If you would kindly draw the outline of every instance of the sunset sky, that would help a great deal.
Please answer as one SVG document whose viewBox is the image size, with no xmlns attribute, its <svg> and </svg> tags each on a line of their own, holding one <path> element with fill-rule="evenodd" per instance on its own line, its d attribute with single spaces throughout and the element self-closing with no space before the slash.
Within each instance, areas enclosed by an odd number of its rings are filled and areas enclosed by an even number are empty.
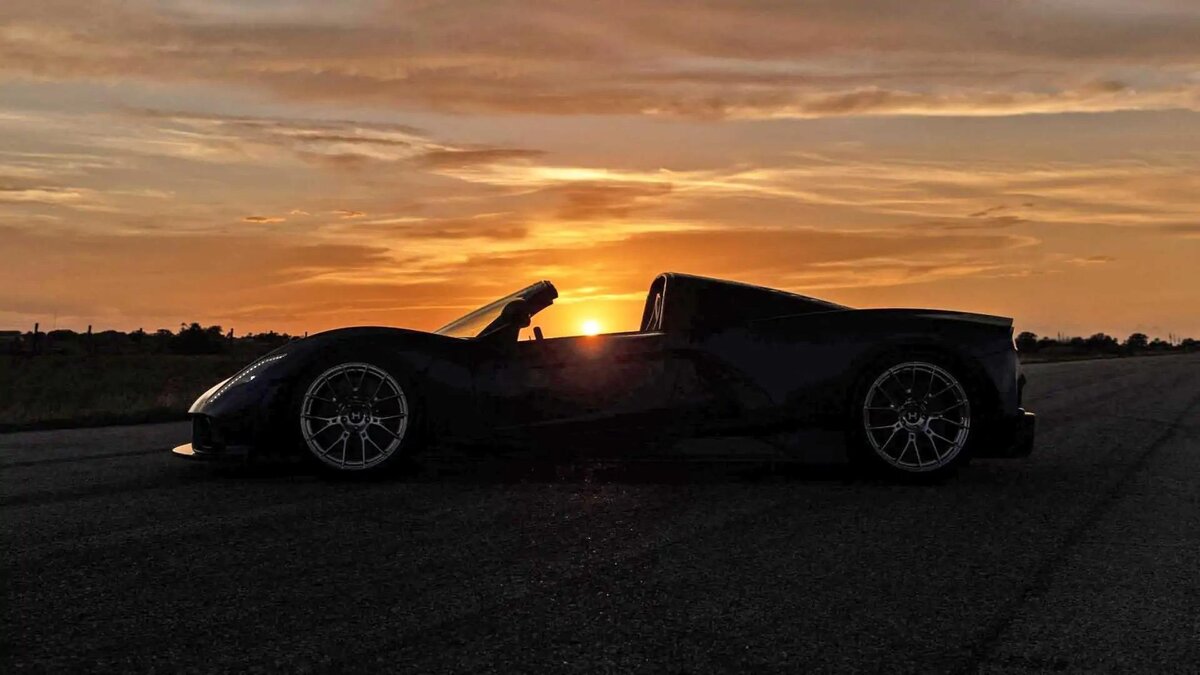
<svg viewBox="0 0 1200 675">
<path fill-rule="evenodd" d="M 733 278 L 862 306 L 930 306 L 1014 315 L 1019 331 L 1200 336 L 1200 2 L 1190 0 L 641 2 L 146 0 L 4 0 L 0 5 L 0 328 L 160 328 L 194 320 L 246 331 L 315 331 L 343 325 L 380 324 L 428 329 L 539 278 L 554 280 L 562 299 L 538 320 L 548 335 L 578 333 L 589 318 L 608 331 L 635 328 L 651 277 L 667 270 Z"/>
</svg>

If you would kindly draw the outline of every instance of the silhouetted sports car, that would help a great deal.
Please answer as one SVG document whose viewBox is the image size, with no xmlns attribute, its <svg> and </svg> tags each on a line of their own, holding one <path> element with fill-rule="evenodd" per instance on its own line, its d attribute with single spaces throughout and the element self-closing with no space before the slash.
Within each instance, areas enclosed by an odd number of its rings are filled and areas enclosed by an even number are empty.
<svg viewBox="0 0 1200 675">
<path fill-rule="evenodd" d="M 823 430 L 845 440 L 848 457 L 866 467 L 904 477 L 946 474 L 972 456 L 1025 457 L 1032 448 L 1035 417 L 1021 408 L 1023 378 L 1012 338 L 1012 319 L 979 314 L 921 309 L 855 309 L 783 291 L 677 273 L 665 273 L 652 281 L 639 331 L 589 336 L 519 339 L 519 331 L 558 296 L 550 281 L 541 281 L 479 309 L 431 333 L 396 328 L 361 327 L 332 330 L 284 345 L 203 394 L 192 406 L 193 442 L 173 449 L 180 456 L 208 459 L 241 458 L 252 452 L 278 450 L 302 453 L 336 473 L 374 471 L 432 448 L 510 448 L 515 444 L 570 453 L 586 438 L 604 438 L 631 457 L 639 444 L 615 441 L 632 435 L 647 439 Z M 798 444 L 781 452 L 798 455 L 807 451 Z"/>
</svg>

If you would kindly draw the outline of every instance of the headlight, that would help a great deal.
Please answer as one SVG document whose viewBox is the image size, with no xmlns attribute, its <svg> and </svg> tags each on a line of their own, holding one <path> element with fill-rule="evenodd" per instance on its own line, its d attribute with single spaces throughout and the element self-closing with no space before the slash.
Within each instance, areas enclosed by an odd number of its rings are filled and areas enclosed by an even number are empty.
<svg viewBox="0 0 1200 675">
<path fill-rule="evenodd" d="M 238 385 L 247 383 L 258 377 L 264 367 L 278 361 L 286 356 L 286 354 L 278 354 L 260 359 L 227 380 L 215 386 L 211 396 L 203 397 L 206 403 L 213 402 L 230 389 Z"/>
</svg>

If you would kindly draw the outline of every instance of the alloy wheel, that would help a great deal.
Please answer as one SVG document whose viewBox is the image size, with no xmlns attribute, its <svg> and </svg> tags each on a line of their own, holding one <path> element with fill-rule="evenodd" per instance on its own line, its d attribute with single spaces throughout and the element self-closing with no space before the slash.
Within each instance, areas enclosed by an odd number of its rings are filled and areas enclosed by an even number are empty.
<svg viewBox="0 0 1200 675">
<path fill-rule="evenodd" d="M 917 361 L 910 361 L 893 366 L 878 377 L 867 391 L 862 410 L 865 435 L 876 454 L 891 466 L 910 472 L 929 472 L 945 466 L 961 453 L 969 437 L 971 418 L 970 403 L 964 387 L 952 374 L 935 364 Z"/>
<path fill-rule="evenodd" d="M 340 470 L 363 470 L 379 465 L 393 455 L 402 443 L 408 427 L 409 410 L 406 395 L 397 380 L 380 368 L 367 363 L 353 362 L 336 365 L 317 376 L 307 390 L 302 401 L 300 416 L 301 431 L 308 450 L 318 459 L 327 465 Z"/>
</svg>

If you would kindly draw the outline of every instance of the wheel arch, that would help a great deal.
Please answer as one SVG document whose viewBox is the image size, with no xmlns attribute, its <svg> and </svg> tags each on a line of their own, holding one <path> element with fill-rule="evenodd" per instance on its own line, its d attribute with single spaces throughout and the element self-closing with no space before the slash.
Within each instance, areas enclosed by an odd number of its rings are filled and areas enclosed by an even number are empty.
<svg viewBox="0 0 1200 675">
<path fill-rule="evenodd" d="M 857 398 L 867 381 L 890 363 L 923 354 L 943 361 L 952 368 L 952 372 L 963 379 L 963 384 L 977 400 L 972 402 L 983 411 L 995 410 L 999 403 L 999 396 L 983 368 L 972 355 L 955 345 L 934 339 L 914 337 L 892 341 L 875 346 L 863 353 L 853 364 L 843 393 L 845 410 L 852 414 L 857 404 Z"/>
<path fill-rule="evenodd" d="M 291 439 L 293 403 L 319 372 L 339 362 L 368 362 L 383 368 L 398 379 L 415 411 L 411 432 L 420 436 L 424 441 L 436 436 L 442 425 L 437 413 L 473 390 L 470 375 L 463 367 L 456 368 L 453 360 L 413 346 L 392 344 L 375 336 L 362 337 L 315 344 L 297 352 L 287 372 L 279 382 L 269 410 L 270 428 L 282 438 Z"/>
</svg>

